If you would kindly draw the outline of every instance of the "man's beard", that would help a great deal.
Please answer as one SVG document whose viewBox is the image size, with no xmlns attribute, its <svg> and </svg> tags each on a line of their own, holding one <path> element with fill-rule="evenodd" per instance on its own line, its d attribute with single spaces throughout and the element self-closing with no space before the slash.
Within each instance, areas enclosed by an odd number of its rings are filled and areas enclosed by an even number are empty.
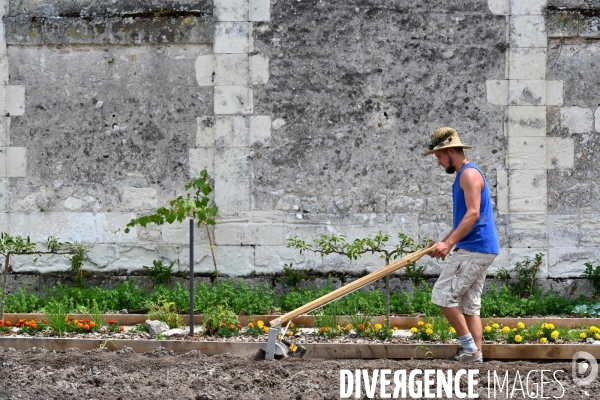
<svg viewBox="0 0 600 400">
<path fill-rule="evenodd" d="M 456 169 L 454 165 L 453 164 L 453 160 L 451 159 L 449 159 L 449 165 L 445 170 L 447 174 L 454 174 L 456 171 Z"/>
</svg>

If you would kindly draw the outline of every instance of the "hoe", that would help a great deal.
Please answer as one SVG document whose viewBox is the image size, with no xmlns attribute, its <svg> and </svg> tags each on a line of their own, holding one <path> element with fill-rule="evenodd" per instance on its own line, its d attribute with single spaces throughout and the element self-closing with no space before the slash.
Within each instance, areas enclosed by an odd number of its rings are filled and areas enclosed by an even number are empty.
<svg viewBox="0 0 600 400">
<path fill-rule="evenodd" d="M 261 348 L 265 353 L 265 360 L 273 360 L 275 356 L 287 357 L 289 349 L 294 355 L 303 356 L 307 350 L 304 346 L 294 343 L 284 337 L 291 321 L 295 318 L 301 315 L 321 307 L 396 271 L 397 270 L 415 262 L 425 255 L 431 253 L 435 248 L 435 244 L 434 246 L 422 249 L 408 255 L 386 266 L 344 286 L 296 309 L 276 318 L 270 322 L 269 332 L 267 341 Z M 281 325 L 287 322 L 285 329 L 281 333 Z"/>
</svg>

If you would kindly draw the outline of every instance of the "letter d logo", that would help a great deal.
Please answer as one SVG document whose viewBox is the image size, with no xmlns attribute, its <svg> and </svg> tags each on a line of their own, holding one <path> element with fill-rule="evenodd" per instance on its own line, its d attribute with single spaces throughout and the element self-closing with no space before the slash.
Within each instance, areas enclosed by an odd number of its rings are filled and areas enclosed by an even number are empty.
<svg viewBox="0 0 600 400">
<path fill-rule="evenodd" d="M 595 380 L 598 373 L 598 365 L 596 360 L 589 352 L 580 351 L 575 353 L 572 359 L 572 374 L 573 382 L 577 385 L 583 386 L 584 385 L 588 385 Z M 591 369 L 590 375 L 584 378 L 578 378 L 577 375 L 578 367 L 577 360 L 579 359 L 583 359 L 587 360 L 590 364 L 592 368 Z"/>
</svg>

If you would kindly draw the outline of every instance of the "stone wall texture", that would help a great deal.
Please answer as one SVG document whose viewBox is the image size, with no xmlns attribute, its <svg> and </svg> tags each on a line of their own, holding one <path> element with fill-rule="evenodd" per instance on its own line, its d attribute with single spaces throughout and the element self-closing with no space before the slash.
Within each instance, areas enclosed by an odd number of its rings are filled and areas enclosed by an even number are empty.
<svg viewBox="0 0 600 400">
<path fill-rule="evenodd" d="M 318 273 L 356 276 L 384 265 L 376 255 L 350 261 L 341 257 L 319 257 L 286 248 L 286 240 L 297 235 L 310 242 L 320 234 L 343 234 L 350 240 L 379 232 L 441 239 L 451 227 L 451 177 L 436 165 L 434 156 L 422 157 L 434 128 L 455 126 L 464 142 L 474 147 L 466 155 L 485 171 L 493 197 L 502 250 L 488 274 L 541 252 L 545 257 L 540 279 L 580 278 L 585 262 L 600 262 L 599 142 L 600 126 L 600 2 L 596 0 L 343 0 L 221 0 L 207 1 L 173 0 L 62 0 L 46 3 L 35 0 L 0 0 L 0 231 L 29 236 L 39 243 L 51 235 L 94 245 L 84 268 L 100 274 L 136 274 L 155 259 L 175 262 L 181 275 L 189 269 L 188 224 L 155 226 L 123 232 L 128 220 L 152 212 L 183 192 L 184 185 L 206 167 L 213 181 L 219 216 L 212 230 L 220 273 L 238 278 L 280 274 L 286 263 Z M 70 267 L 63 257 L 34 258 L 14 257 L 12 273 L 58 273 Z M 213 268 L 206 232 L 200 230 L 194 242 L 196 271 L 208 277 Z M 436 276 L 444 264 L 424 258 L 427 275 Z"/>
</svg>

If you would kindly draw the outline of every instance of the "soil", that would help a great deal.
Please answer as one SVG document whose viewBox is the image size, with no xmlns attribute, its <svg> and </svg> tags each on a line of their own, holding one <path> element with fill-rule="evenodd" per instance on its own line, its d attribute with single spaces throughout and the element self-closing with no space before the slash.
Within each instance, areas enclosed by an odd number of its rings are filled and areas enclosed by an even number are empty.
<svg viewBox="0 0 600 400">
<path fill-rule="evenodd" d="M 600 382 L 597 378 L 588 386 L 578 386 L 573 381 L 570 362 L 511 362 L 491 361 L 480 364 L 466 364 L 443 360 L 330 360 L 310 359 L 308 354 L 304 359 L 287 358 L 282 360 L 265 361 L 258 355 L 254 360 L 233 354 L 207 356 L 195 351 L 176 356 L 161 347 L 140 355 L 127 348 L 112 352 L 102 349 L 86 351 L 71 348 L 61 352 L 50 352 L 40 347 L 23 351 L 0 348 L 0 399 L 253 399 L 340 399 L 340 370 L 366 369 L 370 375 L 376 370 L 385 369 L 406 371 L 407 375 L 414 369 L 451 370 L 455 372 L 464 369 L 478 369 L 476 392 L 481 399 L 493 398 L 493 385 L 488 397 L 488 373 L 498 375 L 501 382 L 508 370 L 510 385 L 508 396 L 504 387 L 502 395 L 498 387 L 495 398 L 541 398 L 539 391 L 539 370 L 545 370 L 544 398 L 580 399 L 595 398 L 600 391 Z M 466 376 L 461 377 L 461 390 L 466 392 Z M 373 398 L 380 398 L 379 381 Z M 363 384 L 360 398 L 367 398 Z M 387 392 L 393 392 L 393 382 Z"/>
</svg>

